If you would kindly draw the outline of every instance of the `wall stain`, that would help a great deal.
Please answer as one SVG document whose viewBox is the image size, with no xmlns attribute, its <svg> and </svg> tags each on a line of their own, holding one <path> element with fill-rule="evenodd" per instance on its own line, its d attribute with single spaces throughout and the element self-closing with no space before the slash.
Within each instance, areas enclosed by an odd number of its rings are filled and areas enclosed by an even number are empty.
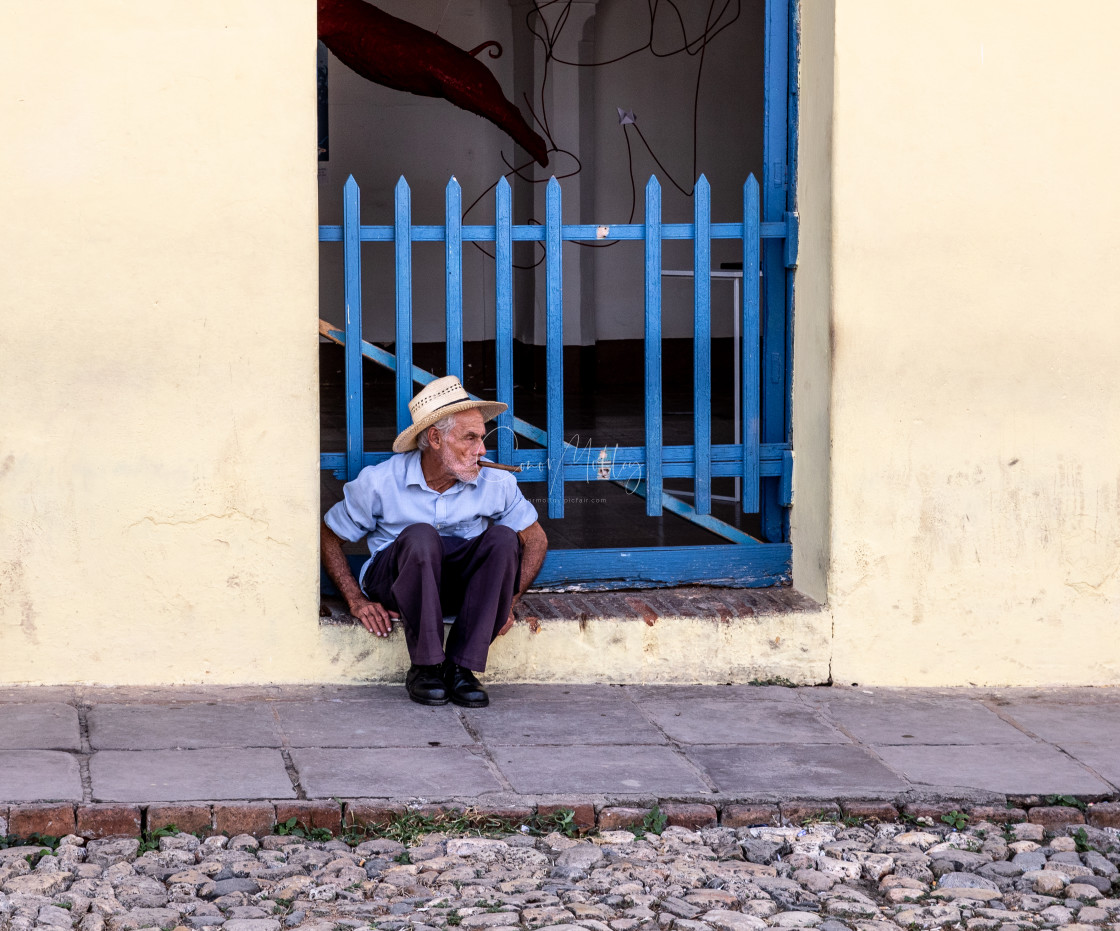
<svg viewBox="0 0 1120 931">
<path fill-rule="evenodd" d="M 38 645 L 37 617 L 33 601 L 27 586 L 22 555 L 24 545 L 22 540 L 18 548 L 21 552 L 18 557 L 0 564 L 0 604 L 18 604 L 20 616 L 20 627 L 25 637 L 34 645 Z"/>
</svg>

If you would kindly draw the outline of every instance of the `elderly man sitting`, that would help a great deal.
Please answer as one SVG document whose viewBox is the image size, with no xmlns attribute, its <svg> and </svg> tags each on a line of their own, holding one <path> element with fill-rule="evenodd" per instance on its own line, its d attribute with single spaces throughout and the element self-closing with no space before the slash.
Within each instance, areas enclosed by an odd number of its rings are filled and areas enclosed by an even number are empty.
<svg viewBox="0 0 1120 931">
<path fill-rule="evenodd" d="M 511 473 L 480 469 L 479 458 L 484 452 L 485 423 L 506 409 L 503 403 L 472 400 L 456 377 L 450 376 L 430 382 L 409 404 L 413 424 L 396 438 L 391 459 L 365 469 L 344 487 L 344 498 L 326 513 L 321 530 L 323 563 L 354 615 L 373 635 L 389 636 L 393 617 L 401 620 L 412 664 L 405 680 L 410 699 L 424 705 L 440 705 L 450 701 L 466 707 L 485 707 L 490 700 L 472 671 L 484 671 L 490 643 L 514 624 L 513 606 L 536 578 L 548 546 L 534 507 L 523 497 Z M 341 541 L 367 540 L 371 555 L 356 581 L 343 554 Z M 444 644 L 444 613 L 457 615 Z"/>
</svg>

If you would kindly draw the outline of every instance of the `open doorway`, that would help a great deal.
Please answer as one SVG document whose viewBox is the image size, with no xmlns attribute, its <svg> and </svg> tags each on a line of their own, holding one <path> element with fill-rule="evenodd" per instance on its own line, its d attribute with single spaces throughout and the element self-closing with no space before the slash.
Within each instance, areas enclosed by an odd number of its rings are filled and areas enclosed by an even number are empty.
<svg viewBox="0 0 1120 931">
<path fill-rule="evenodd" d="M 462 3 L 379 3 L 385 10 L 437 33 L 464 49 L 497 40 L 503 53 L 486 64 L 551 146 L 549 167 L 542 168 L 492 125 L 439 99 L 418 97 L 371 84 L 332 59 L 327 66 L 328 156 L 320 170 L 320 223 L 341 222 L 343 182 L 352 175 L 361 183 L 363 224 L 393 224 L 393 188 L 402 175 L 409 182 L 413 224 L 443 222 L 445 184 L 453 175 L 462 187 L 463 224 L 494 224 L 493 186 L 504 175 L 511 183 L 515 224 L 543 223 L 544 184 L 552 174 L 564 180 L 564 223 L 597 223 L 609 228 L 600 242 L 564 244 L 564 439 L 578 446 L 640 445 L 644 405 L 642 243 L 611 240 L 610 225 L 642 222 L 645 179 L 655 174 L 661 182 L 665 223 L 688 223 L 693 215 L 693 184 L 701 173 L 711 186 L 712 221 L 730 223 L 741 217 L 743 183 L 749 174 L 765 177 L 766 35 L 774 12 L 761 0 L 680 0 L 670 3 L 618 0 L 511 3 L 507 0 L 472 0 Z M 727 541 L 676 515 L 648 516 L 642 500 L 615 485 L 599 482 L 566 502 L 564 519 L 545 526 L 556 547 L 705 546 Z M 693 416 L 693 252 L 689 242 L 666 242 L 662 261 L 663 427 L 666 443 L 689 443 Z M 517 416 L 542 425 L 546 382 L 543 262 L 539 244 L 517 241 L 514 245 L 514 391 Z M 494 268 L 492 243 L 463 244 L 464 383 L 475 395 L 495 396 Z M 736 312 L 730 282 L 716 279 L 711 296 L 710 390 L 712 443 L 737 443 Z M 440 244 L 417 242 L 412 251 L 412 355 L 416 366 L 444 375 L 444 255 Z M 394 267 L 363 256 L 362 323 L 366 340 L 394 350 Z M 365 449 L 387 450 L 396 431 L 393 374 L 365 364 Z M 345 425 L 342 349 L 324 340 L 321 349 L 323 450 L 338 449 Z M 736 479 L 713 478 L 712 515 L 763 540 L 762 519 L 738 508 Z M 340 326 L 344 302 L 341 263 L 325 242 L 321 267 L 321 317 Z M 738 242 L 712 241 L 712 269 L 743 267 Z M 324 470 L 323 510 L 338 498 L 342 482 Z M 687 500 L 693 491 L 691 479 L 666 479 L 665 489 Z"/>
</svg>

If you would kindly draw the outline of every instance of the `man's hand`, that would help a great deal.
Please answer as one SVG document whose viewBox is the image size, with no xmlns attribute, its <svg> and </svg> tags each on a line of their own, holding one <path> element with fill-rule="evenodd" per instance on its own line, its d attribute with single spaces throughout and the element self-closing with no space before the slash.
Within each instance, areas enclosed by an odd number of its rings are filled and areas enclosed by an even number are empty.
<svg viewBox="0 0 1120 931">
<path fill-rule="evenodd" d="M 357 596 L 348 601 L 351 615 L 359 620 L 368 631 L 380 637 L 387 637 L 391 631 L 392 619 L 399 618 L 399 613 L 385 609 L 380 603 L 371 601 L 363 596 Z"/>
<path fill-rule="evenodd" d="M 505 635 L 512 627 L 516 621 L 515 610 L 520 598 L 520 594 L 513 599 L 508 619 L 498 633 L 499 636 Z M 523 616 L 529 623 L 534 632 L 538 629 L 539 619 L 534 615 L 523 610 Z"/>
</svg>

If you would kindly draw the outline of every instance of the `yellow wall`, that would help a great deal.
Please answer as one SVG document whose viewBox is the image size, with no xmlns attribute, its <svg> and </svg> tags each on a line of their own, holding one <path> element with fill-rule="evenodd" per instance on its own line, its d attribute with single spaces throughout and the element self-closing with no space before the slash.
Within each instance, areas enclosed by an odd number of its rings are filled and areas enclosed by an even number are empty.
<svg viewBox="0 0 1120 931">
<path fill-rule="evenodd" d="M 831 457 L 806 459 L 799 435 L 795 509 L 829 494 L 831 528 L 827 539 L 812 527 L 797 544 L 802 564 L 828 551 L 827 596 L 834 620 L 833 675 L 840 682 L 896 684 L 1109 683 L 1120 681 L 1120 496 L 1120 281 L 1115 266 L 1120 250 L 1120 116 L 1120 75 L 1113 60 L 1120 8 L 1106 0 L 1069 10 L 1011 0 L 924 2 L 913 0 L 803 0 L 804 30 L 801 203 L 807 246 L 799 272 L 797 313 L 822 339 L 822 305 L 830 287 L 831 389 L 824 392 L 804 370 L 798 375 L 803 436 L 820 448 L 820 412 L 828 410 Z M 832 130 L 825 135 L 808 92 L 832 84 Z M 812 224 L 831 221 L 825 242 Z"/>
<path fill-rule="evenodd" d="M 39 0 L 5 6 L 0 40 L 0 408 L 0 682 L 260 681 L 295 677 L 315 639 L 317 575 L 313 548 L 318 521 L 316 320 L 315 4 L 306 0 L 198 0 L 183 4 L 154 4 L 145 0 Z"/>
</svg>

